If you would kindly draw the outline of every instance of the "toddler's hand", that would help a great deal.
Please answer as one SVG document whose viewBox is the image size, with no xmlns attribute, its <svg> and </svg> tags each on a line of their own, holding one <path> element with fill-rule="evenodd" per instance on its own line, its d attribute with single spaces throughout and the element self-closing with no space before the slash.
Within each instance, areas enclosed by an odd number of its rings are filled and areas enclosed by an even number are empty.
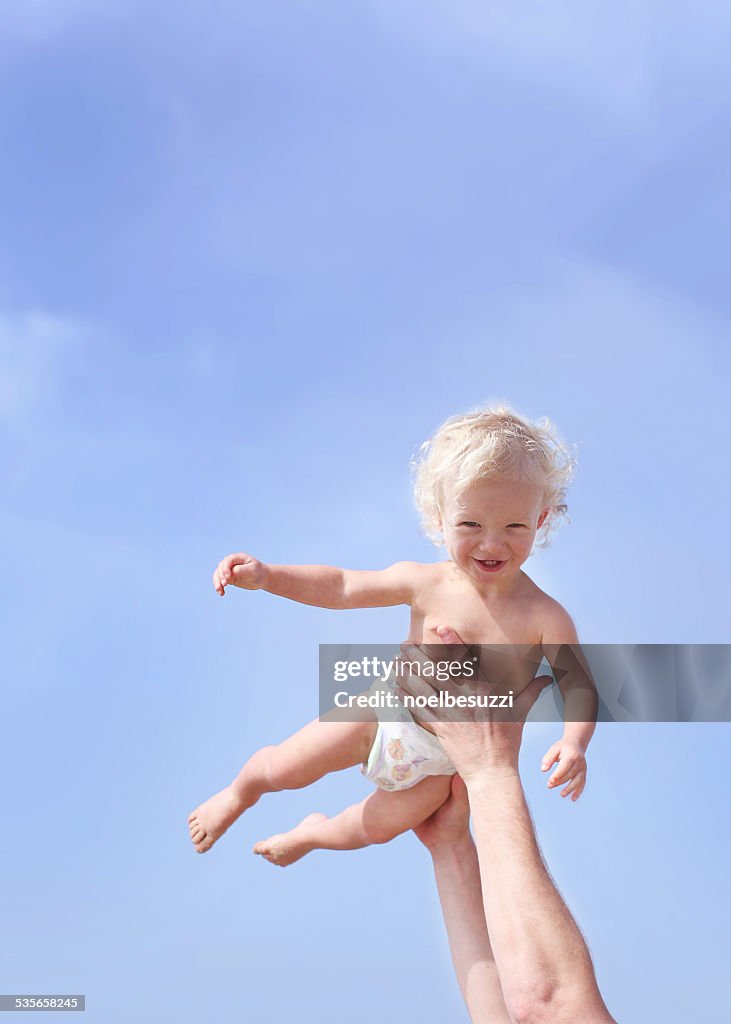
<svg viewBox="0 0 731 1024">
<path fill-rule="evenodd" d="M 559 765 L 548 781 L 548 789 L 567 783 L 561 794 L 562 798 L 571 795 L 572 803 L 577 800 L 585 788 L 587 769 L 585 752 L 579 744 L 566 739 L 562 739 L 553 744 L 546 753 L 541 763 L 541 771 L 546 772 L 558 761 Z"/>
<path fill-rule="evenodd" d="M 226 586 L 231 585 L 250 590 L 254 590 L 263 588 L 266 572 L 266 565 L 247 553 L 235 553 L 227 556 L 219 563 L 213 574 L 213 585 L 219 595 L 224 596 Z"/>
</svg>

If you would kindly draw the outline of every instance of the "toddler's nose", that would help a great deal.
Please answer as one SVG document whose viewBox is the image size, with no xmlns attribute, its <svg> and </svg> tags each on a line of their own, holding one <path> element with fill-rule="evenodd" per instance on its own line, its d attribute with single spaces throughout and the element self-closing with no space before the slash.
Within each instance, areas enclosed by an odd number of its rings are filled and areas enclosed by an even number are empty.
<svg viewBox="0 0 731 1024">
<path fill-rule="evenodd" d="M 478 558 L 485 560 L 490 560 L 499 561 L 505 559 L 505 553 L 500 549 L 489 546 L 481 545 L 478 549 Z"/>
<path fill-rule="evenodd" d="M 484 560 L 500 561 L 506 559 L 506 554 L 505 550 L 502 546 L 503 538 L 497 535 L 493 536 L 494 531 L 490 530 L 483 530 L 482 536 L 478 538 L 477 557 Z"/>
</svg>

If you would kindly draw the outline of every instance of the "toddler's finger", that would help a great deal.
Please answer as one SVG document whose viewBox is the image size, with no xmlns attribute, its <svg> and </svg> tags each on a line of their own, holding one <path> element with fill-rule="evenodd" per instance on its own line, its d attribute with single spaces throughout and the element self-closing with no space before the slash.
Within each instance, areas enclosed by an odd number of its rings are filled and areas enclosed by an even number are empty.
<svg viewBox="0 0 731 1024">
<path fill-rule="evenodd" d="M 572 777 L 571 764 L 569 763 L 561 763 L 548 781 L 548 786 L 553 788 L 566 782 Z"/>
<path fill-rule="evenodd" d="M 560 796 L 565 797 L 573 793 L 572 800 L 575 801 L 583 790 L 585 782 L 585 772 L 579 771 L 576 775 L 562 791 Z"/>
<path fill-rule="evenodd" d="M 550 769 L 553 764 L 555 764 L 559 757 L 560 747 L 558 744 L 554 744 L 546 753 L 543 758 L 541 764 L 541 771 L 546 771 Z"/>
</svg>

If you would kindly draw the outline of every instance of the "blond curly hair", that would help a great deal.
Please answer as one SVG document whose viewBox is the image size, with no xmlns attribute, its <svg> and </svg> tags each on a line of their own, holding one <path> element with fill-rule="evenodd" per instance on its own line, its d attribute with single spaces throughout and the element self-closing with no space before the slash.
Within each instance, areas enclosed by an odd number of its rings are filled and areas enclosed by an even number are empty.
<svg viewBox="0 0 731 1024">
<path fill-rule="evenodd" d="M 560 439 L 550 421 L 545 418 L 533 423 L 522 417 L 504 404 L 494 404 L 448 419 L 419 449 L 413 463 L 415 500 L 425 533 L 438 545 L 442 543 L 441 513 L 447 488 L 458 497 L 472 484 L 491 477 L 529 482 L 541 486 L 543 506 L 550 510 L 537 536 L 536 546 L 545 548 L 556 528 L 567 519 L 566 490 L 576 468 L 575 449 Z"/>
</svg>

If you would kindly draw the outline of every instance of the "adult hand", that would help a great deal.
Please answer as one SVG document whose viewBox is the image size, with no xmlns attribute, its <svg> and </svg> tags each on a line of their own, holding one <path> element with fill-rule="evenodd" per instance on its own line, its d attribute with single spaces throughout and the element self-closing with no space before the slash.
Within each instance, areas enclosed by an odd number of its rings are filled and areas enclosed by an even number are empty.
<svg viewBox="0 0 731 1024">
<path fill-rule="evenodd" d="M 474 774 L 487 769 L 513 774 L 517 773 L 519 751 L 525 719 L 543 689 L 554 681 L 550 675 L 533 678 L 516 693 L 504 683 L 495 684 L 485 677 L 485 664 L 479 665 L 477 678 L 439 681 L 433 663 L 441 658 L 429 646 L 406 643 L 401 646 L 403 662 L 419 663 L 419 674 L 407 672 L 399 677 L 402 696 L 432 698 L 441 691 L 458 698 L 468 696 L 487 698 L 487 706 L 465 707 L 408 707 L 415 719 L 430 727 L 439 739 L 458 772 L 467 783 Z M 437 630 L 443 644 L 450 645 L 449 660 L 465 662 L 471 658 L 470 650 L 455 630 L 445 626 Z M 503 698 L 509 698 L 512 702 L 507 708 Z M 424 668 L 431 662 L 431 671 Z M 498 698 L 493 702 L 488 701 L 490 697 Z"/>
</svg>

